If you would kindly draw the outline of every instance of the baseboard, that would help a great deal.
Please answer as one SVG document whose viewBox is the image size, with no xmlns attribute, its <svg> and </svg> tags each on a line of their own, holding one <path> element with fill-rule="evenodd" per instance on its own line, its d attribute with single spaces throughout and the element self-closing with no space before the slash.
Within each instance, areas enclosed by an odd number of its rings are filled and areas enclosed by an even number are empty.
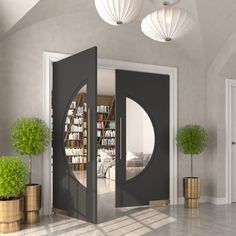
<svg viewBox="0 0 236 236">
<path fill-rule="evenodd" d="M 213 203 L 211 204 L 219 205 L 223 205 L 228 204 L 227 201 L 227 199 L 225 198 L 221 198 L 209 197 L 210 201 L 209 202 Z"/>
<path fill-rule="evenodd" d="M 222 205 L 227 204 L 227 199 L 225 198 L 218 198 L 207 196 L 201 196 L 199 202 L 202 203 L 211 203 L 217 205 Z M 179 205 L 184 204 L 184 199 L 183 197 L 179 197 L 178 199 L 178 203 Z"/>
</svg>

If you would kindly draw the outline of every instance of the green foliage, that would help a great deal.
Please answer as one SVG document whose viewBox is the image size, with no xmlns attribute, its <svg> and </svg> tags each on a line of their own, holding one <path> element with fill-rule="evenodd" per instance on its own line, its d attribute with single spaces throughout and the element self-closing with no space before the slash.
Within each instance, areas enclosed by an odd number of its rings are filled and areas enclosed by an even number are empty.
<svg viewBox="0 0 236 236">
<path fill-rule="evenodd" d="M 23 191 L 27 182 L 28 178 L 28 174 L 26 165 L 24 163 L 21 159 L 17 157 L 7 156 L 1 156 L 0 159 L 0 199 L 6 199 L 16 197 L 20 195 Z"/>
<path fill-rule="evenodd" d="M 206 148 L 208 139 L 207 133 L 205 129 L 198 125 L 186 125 L 178 130 L 176 141 L 177 141 L 177 145 L 181 152 L 182 152 L 185 154 L 192 154 L 190 155 L 196 154 L 200 154 Z"/>
<path fill-rule="evenodd" d="M 35 156 L 40 154 L 45 151 L 45 150 L 49 143 L 50 139 L 50 131 L 45 122 L 37 118 L 22 118 L 20 119 L 19 119 L 13 124 L 10 135 L 12 146 L 18 154 L 23 155 L 31 155 Z"/>
</svg>

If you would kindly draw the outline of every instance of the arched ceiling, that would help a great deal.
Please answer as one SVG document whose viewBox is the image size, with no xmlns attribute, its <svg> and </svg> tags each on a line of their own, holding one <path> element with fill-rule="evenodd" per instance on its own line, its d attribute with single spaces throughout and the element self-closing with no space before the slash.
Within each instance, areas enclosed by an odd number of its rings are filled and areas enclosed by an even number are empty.
<svg viewBox="0 0 236 236">
<path fill-rule="evenodd" d="M 173 48 L 173 45 L 186 53 L 186 55 L 195 60 L 198 64 L 206 67 L 210 65 L 213 60 L 224 43 L 236 29 L 236 0 L 230 0 L 224 1 L 220 0 L 182 0 L 176 5 L 184 8 L 192 13 L 195 19 L 195 26 L 193 31 L 187 36 L 175 42 L 169 42 Z M 91 19 L 101 21 L 102 21 L 95 10 L 94 0 L 44 0 L 38 1 L 22 0 L 19 2 L 38 2 L 33 8 L 29 8 L 28 14 L 22 15 L 22 18 L 15 23 L 15 25 L 8 30 L 8 34 L 4 32 L 6 36 L 24 28 L 37 23 L 51 18 L 60 17 L 65 17 L 70 14 L 79 14 L 84 16 L 84 22 Z M 161 0 L 144 0 L 144 6 L 142 12 L 136 20 L 136 24 L 141 22 L 143 17 L 157 8 L 161 6 Z M 156 42 L 158 47 L 160 47 L 162 43 Z M 9 2 L 9 0 L 0 0 L 0 4 L 3 1 Z M 132 27 L 133 23 L 132 23 L 125 27 Z M 147 38 L 147 47 L 150 39 Z M 2 31 L 2 27 L 0 24 L 0 32 Z M 78 24 L 83 24 L 83 22 L 78 22 Z M 112 27 L 107 25 L 103 27 Z"/>
<path fill-rule="evenodd" d="M 220 49 L 227 40 L 236 30 L 236 0 L 229 0 L 225 1 L 219 0 L 195 0 L 196 2 L 199 21 L 199 25 L 201 30 L 201 35 L 203 43 L 203 49 L 205 53 L 205 60 L 208 65 L 211 64 L 214 59 L 220 50 Z"/>
<path fill-rule="evenodd" d="M 24 0 L 18 1 L 20 0 L 0 0 L 0 37 L 4 35 L 7 32 L 28 12 L 40 1 L 38 0 Z"/>
</svg>

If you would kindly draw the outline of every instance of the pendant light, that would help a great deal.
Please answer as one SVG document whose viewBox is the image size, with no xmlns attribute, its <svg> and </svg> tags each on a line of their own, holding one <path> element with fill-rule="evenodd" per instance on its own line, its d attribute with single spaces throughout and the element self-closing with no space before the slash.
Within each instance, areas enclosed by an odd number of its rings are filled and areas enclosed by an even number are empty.
<svg viewBox="0 0 236 236">
<path fill-rule="evenodd" d="M 95 0 L 95 5 L 98 13 L 103 20 L 108 23 L 112 25 L 120 25 L 129 23 L 135 19 L 137 17 L 141 10 L 143 5 L 143 0 Z"/>
<path fill-rule="evenodd" d="M 193 19 L 191 14 L 187 11 L 183 9 L 171 6 L 173 5 L 169 3 L 171 2 L 175 4 L 176 0 L 167 0 L 163 2 L 164 7 L 148 15 L 142 20 L 141 27 L 142 32 L 147 36 L 152 39 L 157 41 L 164 42 L 178 39 L 189 33 L 193 27 Z"/>
<path fill-rule="evenodd" d="M 163 5 L 173 5 L 180 1 L 181 0 L 164 0 L 163 3 Z"/>
</svg>

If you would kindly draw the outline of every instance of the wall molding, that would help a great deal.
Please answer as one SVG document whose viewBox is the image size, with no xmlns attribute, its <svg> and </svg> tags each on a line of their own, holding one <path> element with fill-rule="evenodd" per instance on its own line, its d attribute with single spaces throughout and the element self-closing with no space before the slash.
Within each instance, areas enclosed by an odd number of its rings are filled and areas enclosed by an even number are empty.
<svg viewBox="0 0 236 236">
<path fill-rule="evenodd" d="M 225 157 L 226 155 L 225 164 L 226 162 L 225 169 L 225 194 L 228 205 L 232 203 L 231 197 L 232 199 L 232 193 L 231 188 L 232 183 L 231 176 L 232 169 L 231 171 L 231 152 L 232 144 L 231 129 L 232 123 L 231 119 L 232 115 L 231 107 L 232 89 L 234 87 L 236 87 L 236 80 L 230 79 L 226 79 L 225 83 L 226 95 L 226 110 L 225 114 L 226 122 L 226 130 L 225 139 L 226 137 L 225 144 L 226 145 L 225 152 L 226 150 Z"/>
<path fill-rule="evenodd" d="M 169 145 L 170 149 L 170 204 L 175 206 L 178 202 L 177 193 L 177 149 L 175 139 L 177 132 L 177 68 L 164 66 L 153 65 L 123 61 L 118 60 L 98 59 L 98 68 L 113 69 L 127 70 L 140 72 L 144 72 L 164 74 L 169 75 L 170 81 L 170 141 Z M 43 117 L 45 121 L 51 129 L 51 93 L 52 89 L 53 67 L 53 62 L 58 61 L 70 56 L 69 54 L 65 54 L 49 52 L 44 52 L 43 55 L 44 72 L 43 85 Z M 52 186 L 52 171 L 51 146 L 49 146 L 47 151 L 44 153 L 43 162 L 43 195 L 42 199 L 43 211 L 44 215 L 51 214 L 52 206 L 52 193 L 53 195 Z"/>
<path fill-rule="evenodd" d="M 51 103 L 52 95 L 51 97 L 52 86 L 53 64 L 53 63 L 69 56 L 70 55 L 64 54 L 57 54 L 48 52 L 44 52 L 43 55 L 43 118 L 44 120 L 47 124 L 51 131 L 52 127 L 51 122 Z M 52 192 L 53 194 L 52 187 L 52 162 L 51 155 L 52 157 L 51 149 L 52 151 L 51 142 L 47 149 L 43 154 L 43 170 L 42 193 L 42 212 L 44 215 L 48 215 L 52 213 Z"/>
<path fill-rule="evenodd" d="M 228 204 L 227 201 L 227 199 L 225 198 L 219 198 L 208 196 L 201 196 L 199 200 L 200 203 L 210 203 L 216 205 L 223 205 Z M 178 200 L 178 205 L 183 205 L 184 203 L 184 197 L 179 197 Z"/>
</svg>

